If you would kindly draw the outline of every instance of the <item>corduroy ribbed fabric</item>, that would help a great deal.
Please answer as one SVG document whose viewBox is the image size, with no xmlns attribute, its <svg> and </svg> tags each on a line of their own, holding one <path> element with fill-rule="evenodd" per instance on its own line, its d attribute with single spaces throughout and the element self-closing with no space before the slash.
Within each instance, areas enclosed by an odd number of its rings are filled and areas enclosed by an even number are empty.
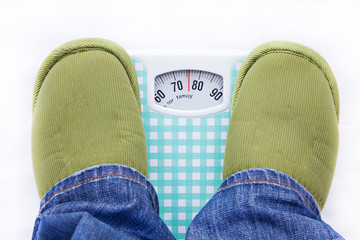
<svg viewBox="0 0 360 240">
<path fill-rule="evenodd" d="M 82 39 L 62 45 L 46 59 L 40 69 L 35 86 L 32 133 L 32 154 L 34 171 L 39 195 L 43 196 L 54 184 L 76 172 L 92 166 L 103 164 L 120 164 L 134 168 L 147 177 L 148 171 L 145 137 L 141 116 L 139 95 L 135 70 L 131 60 L 125 51 L 112 42 L 101 39 Z M 88 47 L 95 44 L 97 48 Z M 103 46 L 98 45 L 99 41 Z"/>
<path fill-rule="evenodd" d="M 324 59 L 314 51 L 302 45 L 295 43 L 278 41 L 264 44 L 253 50 L 245 60 L 239 72 L 233 95 L 232 111 L 229 125 L 225 152 L 223 174 L 224 179 L 239 171 L 254 168 L 268 168 L 280 171 L 287 174 L 299 182 L 313 195 L 321 209 L 323 208 L 330 188 L 335 168 L 339 142 L 338 131 L 339 100 L 336 82 L 330 68 Z"/>
<path fill-rule="evenodd" d="M 53 50 L 49 56 L 44 60 L 37 74 L 34 86 L 33 95 L 32 110 L 34 111 L 38 95 L 43 82 L 48 73 L 57 62 L 62 58 L 69 54 L 72 54 L 81 51 L 99 50 L 108 52 L 112 54 L 120 61 L 124 68 L 130 80 L 130 83 L 133 89 L 135 96 L 138 101 L 138 105 L 140 109 L 140 101 L 139 90 L 137 81 L 136 72 L 131 59 L 125 50 L 115 43 L 111 41 L 105 39 L 97 38 L 85 38 L 72 41 L 65 43 Z"/>
</svg>

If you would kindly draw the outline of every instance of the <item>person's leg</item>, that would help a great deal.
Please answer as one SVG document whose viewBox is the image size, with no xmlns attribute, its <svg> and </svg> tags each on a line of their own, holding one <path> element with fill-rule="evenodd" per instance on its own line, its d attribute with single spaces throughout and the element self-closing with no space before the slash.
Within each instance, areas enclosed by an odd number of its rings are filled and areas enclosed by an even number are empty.
<svg viewBox="0 0 360 240">
<path fill-rule="evenodd" d="M 245 60 L 239 72 L 233 95 L 232 110 L 228 132 L 224 161 L 223 178 L 226 179 L 215 195 L 200 212 L 188 228 L 187 239 L 333 239 L 342 237 L 320 219 L 320 211 L 324 206 L 330 187 L 334 172 L 338 148 L 338 132 L 339 100 L 336 82 L 329 66 L 321 56 L 309 48 L 298 44 L 286 42 L 271 42 L 254 49 Z"/>
<path fill-rule="evenodd" d="M 148 171 L 146 146 L 141 116 L 139 94 L 135 70 L 130 58 L 124 50 L 112 42 L 101 39 L 82 39 L 67 43 L 54 50 L 42 64 L 37 77 L 34 90 L 32 140 L 32 154 L 35 177 L 39 194 L 42 198 L 40 212 L 34 227 L 33 239 L 173 239 L 172 235 L 158 215 L 159 207 L 156 191 L 146 178 Z"/>
<path fill-rule="evenodd" d="M 189 227 L 186 239 L 299 239 L 342 239 L 340 235 L 321 219 L 319 210 L 312 195 L 301 186 L 297 181 L 285 174 L 278 171 L 263 168 L 245 170 L 232 175 L 223 182 L 216 193 L 196 216 Z"/>
</svg>

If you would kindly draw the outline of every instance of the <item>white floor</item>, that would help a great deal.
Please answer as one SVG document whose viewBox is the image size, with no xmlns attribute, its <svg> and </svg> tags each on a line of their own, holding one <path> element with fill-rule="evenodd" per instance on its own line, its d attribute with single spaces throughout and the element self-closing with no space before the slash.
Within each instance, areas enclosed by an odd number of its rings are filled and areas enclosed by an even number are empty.
<svg viewBox="0 0 360 240">
<path fill-rule="evenodd" d="M 340 121 L 340 147 L 336 172 L 328 201 L 322 213 L 322 218 L 347 239 L 360 239 L 360 209 L 359 205 L 360 189 L 360 60 L 360 24 L 359 5 L 356 1 L 298 0 L 216 1 L 209 0 L 155 1 L 92 1 L 88 0 L 70 1 L 15 1 L 0 2 L 0 41 L 2 48 L 0 54 L 0 187 L 0 239 L 27 239 L 31 237 L 33 224 L 37 214 L 39 201 L 36 191 L 32 170 L 30 146 L 32 88 L 36 73 L 42 61 L 52 49 L 64 42 L 83 37 L 102 37 L 115 41 L 126 49 L 180 48 L 185 49 L 243 49 L 250 50 L 262 43 L 272 40 L 289 40 L 299 42 L 316 50 L 328 61 L 337 79 L 340 91 L 341 106 Z"/>
</svg>

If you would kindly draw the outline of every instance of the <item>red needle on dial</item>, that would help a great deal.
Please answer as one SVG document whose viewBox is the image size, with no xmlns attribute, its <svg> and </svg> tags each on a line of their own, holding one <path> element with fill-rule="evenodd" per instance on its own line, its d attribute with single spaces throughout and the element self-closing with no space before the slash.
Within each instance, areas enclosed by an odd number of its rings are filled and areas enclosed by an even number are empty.
<svg viewBox="0 0 360 240">
<path fill-rule="evenodd" d="M 188 92 L 190 92 L 190 70 L 188 70 Z"/>
</svg>

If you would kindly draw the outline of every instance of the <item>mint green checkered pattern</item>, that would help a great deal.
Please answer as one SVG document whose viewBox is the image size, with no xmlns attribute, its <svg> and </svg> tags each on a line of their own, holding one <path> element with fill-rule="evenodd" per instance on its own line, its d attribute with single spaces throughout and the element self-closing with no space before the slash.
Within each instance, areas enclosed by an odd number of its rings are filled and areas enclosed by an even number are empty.
<svg viewBox="0 0 360 240">
<path fill-rule="evenodd" d="M 182 118 L 167 116 L 150 110 L 147 104 L 147 75 L 145 67 L 140 61 L 133 60 L 137 74 L 140 92 L 142 115 L 145 131 L 147 146 L 149 169 L 149 177 L 157 192 L 159 198 L 160 210 L 160 216 L 164 221 L 177 239 L 184 239 L 186 234 L 186 230 L 195 216 L 214 194 L 219 186 L 222 182 L 222 170 L 226 139 L 230 115 L 230 110 L 206 117 L 188 118 Z M 237 73 L 240 67 L 242 60 L 234 65 L 231 71 L 231 85 L 233 89 Z"/>
</svg>

